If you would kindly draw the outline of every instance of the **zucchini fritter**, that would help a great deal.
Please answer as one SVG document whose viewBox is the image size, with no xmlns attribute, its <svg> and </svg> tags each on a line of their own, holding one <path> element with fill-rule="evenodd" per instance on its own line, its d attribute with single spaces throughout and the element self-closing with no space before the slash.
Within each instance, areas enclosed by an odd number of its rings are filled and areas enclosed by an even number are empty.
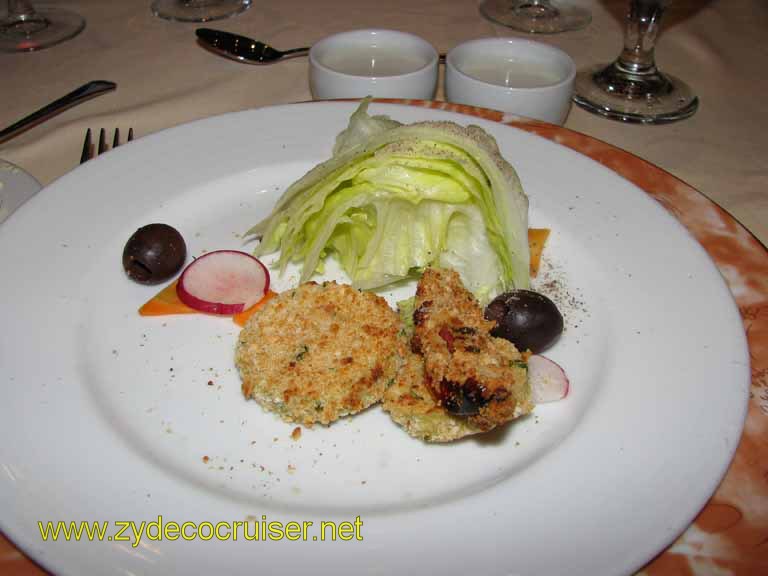
<svg viewBox="0 0 768 576">
<path fill-rule="evenodd" d="M 413 315 L 414 332 L 411 342 L 412 350 L 424 357 L 424 381 L 438 404 L 454 415 L 466 417 L 472 426 L 484 432 L 533 410 L 525 360 L 511 342 L 489 335 L 495 323 L 484 319 L 482 309 L 471 293 L 465 288 L 456 272 L 437 268 L 427 268 L 418 284 Z"/>
<path fill-rule="evenodd" d="M 421 355 L 406 350 L 404 363 L 393 384 L 385 390 L 382 406 L 396 423 L 402 426 L 409 435 L 430 442 L 449 442 L 484 431 L 464 417 L 452 415 L 439 405 L 424 380 L 424 362 Z"/>
<path fill-rule="evenodd" d="M 236 350 L 236 362 L 242 378 L 242 391 L 246 398 L 253 398 L 264 408 L 275 412 L 286 421 L 310 426 L 315 423 L 327 425 L 343 416 L 358 412 L 379 401 L 387 384 L 392 382 L 401 364 L 401 357 L 398 353 L 398 336 L 401 326 L 398 316 L 381 297 L 333 282 L 321 284 L 310 282 L 276 296 L 252 317 L 241 332 Z"/>
</svg>

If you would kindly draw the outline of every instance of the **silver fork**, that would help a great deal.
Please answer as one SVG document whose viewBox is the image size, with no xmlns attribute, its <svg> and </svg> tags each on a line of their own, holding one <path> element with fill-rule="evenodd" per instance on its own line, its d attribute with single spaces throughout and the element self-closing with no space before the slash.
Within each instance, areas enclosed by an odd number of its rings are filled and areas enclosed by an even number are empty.
<svg viewBox="0 0 768 576">
<path fill-rule="evenodd" d="M 107 151 L 107 146 L 106 131 L 102 128 L 100 131 L 98 144 L 94 155 L 94 147 L 92 143 L 92 133 L 90 127 L 86 133 L 80 160 L 81 164 L 97 155 Z M 112 148 L 117 148 L 120 144 L 120 135 L 119 128 L 116 128 L 114 132 L 112 143 Z M 132 141 L 134 137 L 133 128 L 130 128 L 128 134 L 126 142 Z"/>
</svg>

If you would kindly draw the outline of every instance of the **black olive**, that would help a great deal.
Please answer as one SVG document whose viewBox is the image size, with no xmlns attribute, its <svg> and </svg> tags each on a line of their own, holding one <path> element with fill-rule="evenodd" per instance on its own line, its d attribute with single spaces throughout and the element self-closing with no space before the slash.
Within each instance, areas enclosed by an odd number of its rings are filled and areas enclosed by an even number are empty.
<svg viewBox="0 0 768 576">
<path fill-rule="evenodd" d="M 122 259 L 124 269 L 129 278 L 139 283 L 146 284 L 156 284 L 167 280 L 174 276 L 182 267 L 186 259 L 186 247 L 183 237 L 176 229 L 166 224 L 154 223 L 139 228 L 129 239 L 124 248 Z"/>
<path fill-rule="evenodd" d="M 509 340 L 521 351 L 529 350 L 534 353 L 539 353 L 553 344 L 563 331 L 563 317 L 555 304 L 548 298 L 542 294 L 528 290 L 515 290 L 499 295 L 487 305 L 484 314 L 485 318 L 496 322 L 496 327 L 491 331 L 491 335 Z"/>
<path fill-rule="evenodd" d="M 469 416 L 477 414 L 482 406 L 488 403 L 488 399 L 485 398 L 485 388 L 472 378 L 468 378 L 463 384 L 443 379 L 440 384 L 439 395 L 443 406 L 450 413 L 461 416 Z"/>
</svg>

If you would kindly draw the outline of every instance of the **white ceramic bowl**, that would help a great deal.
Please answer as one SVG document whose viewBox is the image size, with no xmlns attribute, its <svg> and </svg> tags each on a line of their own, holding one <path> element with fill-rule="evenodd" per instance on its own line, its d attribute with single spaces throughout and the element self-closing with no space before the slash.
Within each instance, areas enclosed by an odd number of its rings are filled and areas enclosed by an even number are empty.
<svg viewBox="0 0 768 576">
<path fill-rule="evenodd" d="M 420 37 L 400 31 L 377 29 L 365 29 L 345 32 L 330 36 L 318 42 L 311 48 L 309 56 L 310 68 L 310 88 L 315 99 L 350 98 L 364 97 L 369 95 L 379 97 L 431 99 L 435 93 L 438 71 L 438 54 L 433 46 Z"/>
<path fill-rule="evenodd" d="M 447 54 L 445 87 L 447 99 L 452 102 L 473 105 L 495 109 L 556 124 L 564 122 L 570 108 L 576 67 L 570 56 L 558 48 L 538 42 L 515 38 L 484 38 L 466 42 L 455 47 Z"/>
</svg>

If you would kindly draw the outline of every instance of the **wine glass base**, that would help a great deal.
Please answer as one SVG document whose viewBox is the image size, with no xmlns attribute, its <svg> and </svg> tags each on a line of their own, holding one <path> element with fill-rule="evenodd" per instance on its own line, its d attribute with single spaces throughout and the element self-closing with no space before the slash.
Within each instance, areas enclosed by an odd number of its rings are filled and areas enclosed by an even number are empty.
<svg viewBox="0 0 768 576">
<path fill-rule="evenodd" d="M 673 76 L 656 72 L 649 79 L 642 76 L 616 72 L 616 63 L 609 65 L 599 65 L 580 71 L 575 78 L 573 101 L 582 108 L 592 113 L 611 119 L 630 123 L 659 124 L 674 122 L 688 118 L 696 112 L 699 102 L 697 97 L 686 83 Z"/>
<path fill-rule="evenodd" d="M 79 15 L 65 9 L 41 7 L 35 9 L 34 17 L 26 19 L 16 19 L 8 18 L 0 21 L 0 52 L 31 52 L 50 47 L 70 39 L 80 33 L 85 27 L 85 20 Z"/>
<path fill-rule="evenodd" d="M 252 0 L 155 0 L 151 6 L 152 13 L 156 16 L 164 19 L 185 22 L 204 22 L 228 18 L 237 15 L 249 8 Z"/>
<path fill-rule="evenodd" d="M 584 28 L 591 22 L 592 17 L 590 11 L 581 7 L 567 3 L 562 3 L 555 0 L 544 2 L 532 0 L 485 0 L 479 7 L 481 14 L 489 20 L 519 31 L 537 34 L 552 34 Z"/>
</svg>

